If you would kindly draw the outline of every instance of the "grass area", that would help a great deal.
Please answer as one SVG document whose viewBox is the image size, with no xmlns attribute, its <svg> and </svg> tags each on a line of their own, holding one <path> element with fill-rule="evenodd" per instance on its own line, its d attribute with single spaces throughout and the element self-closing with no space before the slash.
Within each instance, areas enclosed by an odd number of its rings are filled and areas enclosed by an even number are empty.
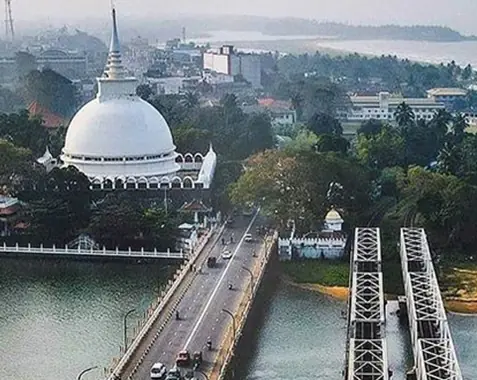
<svg viewBox="0 0 477 380">
<path fill-rule="evenodd" d="M 280 262 L 282 271 L 296 283 L 308 283 L 319 284 L 327 286 L 348 286 L 349 276 L 349 263 L 345 261 L 319 260 L 301 260 L 299 261 L 294 261 Z"/>
</svg>

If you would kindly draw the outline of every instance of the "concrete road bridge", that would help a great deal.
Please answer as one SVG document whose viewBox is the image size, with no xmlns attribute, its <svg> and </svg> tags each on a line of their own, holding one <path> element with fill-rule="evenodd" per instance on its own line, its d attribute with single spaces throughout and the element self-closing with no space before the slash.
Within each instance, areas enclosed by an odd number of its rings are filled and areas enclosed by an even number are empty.
<svg viewBox="0 0 477 380">
<path fill-rule="evenodd" d="M 154 363 L 161 362 L 169 369 L 174 367 L 177 354 L 182 350 L 188 350 L 191 355 L 196 351 L 203 352 L 203 362 L 199 369 L 200 373 L 211 379 L 219 379 L 223 374 L 227 361 L 231 357 L 249 307 L 263 275 L 270 251 L 271 239 L 259 236 L 255 233 L 259 218 L 257 213 L 250 217 L 237 217 L 233 226 L 229 225 L 210 239 L 204 247 L 184 265 L 184 269 L 176 279 L 174 285 L 152 314 L 148 322 L 109 374 L 108 380 L 137 380 L 150 379 L 150 370 Z M 212 256 L 217 258 L 217 266 L 210 268 L 206 266 L 207 259 Z M 231 254 L 230 259 L 225 259 L 221 256 L 225 249 Z M 212 350 L 206 349 L 209 338 L 212 343 Z M 253 239 L 250 243 L 246 237 L 250 232 Z M 222 240 L 229 242 L 224 247 Z M 178 311 L 180 319 L 175 319 Z M 232 283 L 232 291 L 228 286 Z"/>
</svg>

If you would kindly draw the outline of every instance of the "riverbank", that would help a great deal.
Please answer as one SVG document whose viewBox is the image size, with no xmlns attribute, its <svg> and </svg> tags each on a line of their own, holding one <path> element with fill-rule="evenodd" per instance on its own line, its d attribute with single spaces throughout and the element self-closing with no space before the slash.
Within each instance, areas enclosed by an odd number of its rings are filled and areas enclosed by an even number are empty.
<svg viewBox="0 0 477 380">
<path fill-rule="evenodd" d="M 464 264 L 457 267 L 453 266 L 445 269 L 442 282 L 444 303 L 447 310 L 453 312 L 461 314 L 477 314 L 477 266 L 474 264 Z"/>
<path fill-rule="evenodd" d="M 349 276 L 349 263 L 344 261 L 318 260 L 307 260 L 303 261 L 280 262 L 282 279 L 286 283 L 299 288 L 318 292 L 343 301 L 347 300 L 349 292 L 348 286 Z"/>
<path fill-rule="evenodd" d="M 314 260 L 286 262 L 280 263 L 281 267 L 281 276 L 283 281 L 288 284 L 299 288 L 317 292 L 343 301 L 347 300 L 349 292 L 348 284 L 349 278 L 349 264 L 344 261 Z M 477 265 L 466 265 L 464 268 L 460 267 L 453 267 L 445 269 L 441 283 L 442 292 L 445 308 L 450 312 L 461 314 L 477 314 Z M 386 297 L 388 300 L 397 298 L 396 293 L 387 293 Z"/>
</svg>

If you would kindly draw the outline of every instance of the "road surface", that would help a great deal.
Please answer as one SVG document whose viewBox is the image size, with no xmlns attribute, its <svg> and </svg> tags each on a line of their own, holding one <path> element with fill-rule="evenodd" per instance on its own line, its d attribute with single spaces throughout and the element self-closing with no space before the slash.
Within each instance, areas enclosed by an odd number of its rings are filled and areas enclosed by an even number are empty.
<svg viewBox="0 0 477 380">
<path fill-rule="evenodd" d="M 150 379 L 150 369 L 154 363 L 159 362 L 165 364 L 168 370 L 174 366 L 177 353 L 185 348 L 192 354 L 196 351 L 202 351 L 204 361 L 200 369 L 205 372 L 212 368 L 218 352 L 217 346 L 222 341 L 227 328 L 232 322 L 232 317 L 221 310 L 226 309 L 235 314 L 244 293 L 250 291 L 251 276 L 242 266 L 251 269 L 254 261 L 259 259 L 253 257 L 252 253 L 254 249 L 258 252 L 262 239 L 257 236 L 255 228 L 258 222 L 254 217 L 237 217 L 233 226 L 225 229 L 222 237 L 229 243 L 226 247 L 234 256 L 229 260 L 221 259 L 221 253 L 224 248 L 220 238 L 215 245 L 206 248 L 197 260 L 197 267 L 201 264 L 201 273 L 197 273 L 191 285 L 185 293 L 176 310 L 179 311 L 180 319 L 171 318 L 163 330 L 145 359 L 132 378 L 139 380 Z M 217 267 L 207 269 L 206 262 L 209 256 L 217 256 Z M 251 231 L 253 238 L 253 242 L 244 242 L 245 234 Z M 212 342 L 213 349 L 208 352 L 206 344 L 209 336 Z M 228 288 L 228 283 L 233 283 L 233 291 Z M 234 242 L 230 243 L 230 236 L 233 236 Z M 123 379 L 127 379 L 127 372 Z"/>
</svg>

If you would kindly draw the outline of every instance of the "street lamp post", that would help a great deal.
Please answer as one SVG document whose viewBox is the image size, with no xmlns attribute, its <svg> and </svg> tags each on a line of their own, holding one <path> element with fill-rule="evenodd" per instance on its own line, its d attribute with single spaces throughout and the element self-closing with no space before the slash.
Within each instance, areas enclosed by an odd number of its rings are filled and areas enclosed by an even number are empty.
<svg viewBox="0 0 477 380">
<path fill-rule="evenodd" d="M 124 315 L 123 322 L 123 327 L 124 339 L 124 343 L 125 353 L 127 349 L 127 317 L 131 314 L 137 310 L 134 308 L 130 310 Z"/>
<path fill-rule="evenodd" d="M 250 294 L 250 298 L 254 297 L 253 296 L 254 284 L 254 276 L 251 270 L 248 268 L 244 266 L 242 266 L 242 269 L 248 272 L 251 278 L 250 288 L 251 286 Z"/>
<path fill-rule="evenodd" d="M 88 368 L 79 373 L 77 377 L 77 380 L 81 380 L 82 376 L 86 373 L 95 369 L 99 367 L 95 366 L 94 366 L 89 368 Z"/>
<path fill-rule="evenodd" d="M 230 311 L 226 309 L 222 309 L 222 313 L 223 312 L 227 314 L 232 318 L 233 336 L 233 342 L 235 342 L 236 332 L 236 328 L 235 317 Z"/>
</svg>

